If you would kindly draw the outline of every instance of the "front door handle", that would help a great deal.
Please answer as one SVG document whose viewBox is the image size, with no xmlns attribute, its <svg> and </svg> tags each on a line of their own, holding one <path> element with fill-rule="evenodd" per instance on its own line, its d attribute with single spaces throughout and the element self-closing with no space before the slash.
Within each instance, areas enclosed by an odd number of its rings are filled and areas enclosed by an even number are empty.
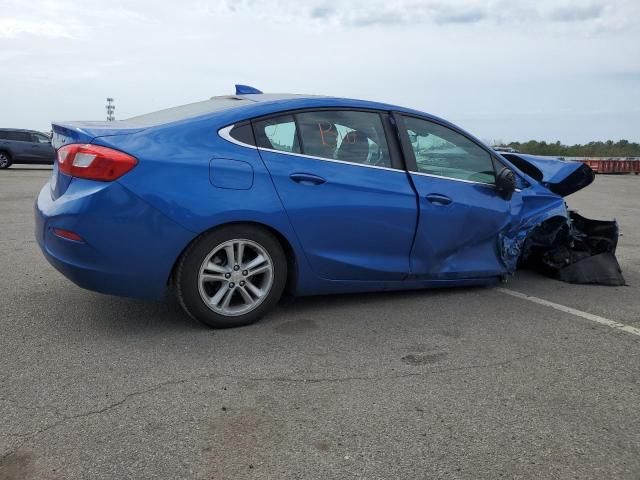
<svg viewBox="0 0 640 480">
<path fill-rule="evenodd" d="M 291 180 L 297 183 L 305 185 L 319 185 L 327 182 L 325 179 L 319 176 L 313 174 L 305 173 L 293 173 L 289 176 Z"/>
<path fill-rule="evenodd" d="M 443 206 L 448 205 L 452 203 L 452 200 L 448 197 L 444 195 L 440 194 L 432 193 L 434 194 L 430 194 L 426 195 L 426 199 L 431 203 L 435 205 Z"/>
</svg>

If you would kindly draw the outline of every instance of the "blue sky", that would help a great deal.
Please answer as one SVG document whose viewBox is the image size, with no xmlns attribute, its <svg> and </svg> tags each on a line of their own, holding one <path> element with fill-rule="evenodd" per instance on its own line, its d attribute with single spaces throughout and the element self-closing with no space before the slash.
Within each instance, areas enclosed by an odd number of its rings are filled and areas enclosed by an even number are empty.
<svg viewBox="0 0 640 480">
<path fill-rule="evenodd" d="M 537 139 L 570 143 L 623 138 L 640 142 L 640 4 L 637 0 L 589 1 L 541 1 L 536 2 L 459 0 L 445 1 L 394 0 L 290 1 L 138 1 L 0 0 L 0 99 L 0 125 L 48 130 L 51 120 L 104 120 L 105 96 L 116 98 L 116 119 L 233 92 L 233 83 L 251 84 L 267 92 L 311 93 L 371 99 L 413 107 L 447 118 L 486 140 L 518 140 Z"/>
</svg>

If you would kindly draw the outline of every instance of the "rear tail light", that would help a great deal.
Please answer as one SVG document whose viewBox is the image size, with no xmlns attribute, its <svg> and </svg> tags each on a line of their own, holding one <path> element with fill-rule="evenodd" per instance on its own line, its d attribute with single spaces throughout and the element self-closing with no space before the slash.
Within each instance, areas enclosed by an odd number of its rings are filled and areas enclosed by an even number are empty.
<svg viewBox="0 0 640 480">
<path fill-rule="evenodd" d="M 101 181 L 111 181 L 115 180 L 131 170 L 137 165 L 137 159 L 123 152 L 106 147 L 88 144 L 70 144 L 60 148 L 57 153 L 58 157 L 58 166 L 61 173 L 75 177 Z"/>
</svg>

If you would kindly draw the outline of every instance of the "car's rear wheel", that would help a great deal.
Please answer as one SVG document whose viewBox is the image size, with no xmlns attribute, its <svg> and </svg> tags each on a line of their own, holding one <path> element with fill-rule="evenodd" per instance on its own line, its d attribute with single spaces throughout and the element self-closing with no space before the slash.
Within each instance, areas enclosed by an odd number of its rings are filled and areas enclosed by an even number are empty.
<svg viewBox="0 0 640 480">
<path fill-rule="evenodd" d="M 11 158 L 8 153 L 4 152 L 5 151 L 0 151 L 0 169 L 5 169 L 10 167 L 11 165 Z"/>
<path fill-rule="evenodd" d="M 214 328 L 225 328 L 246 325 L 257 321 L 277 303 L 285 286 L 287 273 L 287 261 L 281 245 L 276 237 L 266 230 L 248 225 L 231 225 L 205 234 L 194 242 L 183 255 L 177 266 L 175 281 L 175 287 L 178 299 L 186 312 L 193 317 Z"/>
</svg>

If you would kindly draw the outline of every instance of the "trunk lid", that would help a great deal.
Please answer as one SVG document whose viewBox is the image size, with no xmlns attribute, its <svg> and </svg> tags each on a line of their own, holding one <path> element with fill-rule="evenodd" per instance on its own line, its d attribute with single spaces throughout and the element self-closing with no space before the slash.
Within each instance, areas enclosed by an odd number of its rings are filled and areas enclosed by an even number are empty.
<svg viewBox="0 0 640 480">
<path fill-rule="evenodd" d="M 56 122 L 52 123 L 53 136 L 52 141 L 53 146 L 57 149 L 64 145 L 72 143 L 90 143 L 94 138 L 98 137 L 136 133 L 145 129 L 137 125 L 133 125 L 126 121 L 120 121 L 88 122 Z"/>
<path fill-rule="evenodd" d="M 533 155 L 508 153 L 499 153 L 506 159 L 523 172 L 541 183 L 551 191 L 563 197 L 571 194 L 591 184 L 595 177 L 594 173 L 589 166 L 581 162 L 575 161 L 569 161 L 557 158 L 536 156 Z"/>
</svg>

